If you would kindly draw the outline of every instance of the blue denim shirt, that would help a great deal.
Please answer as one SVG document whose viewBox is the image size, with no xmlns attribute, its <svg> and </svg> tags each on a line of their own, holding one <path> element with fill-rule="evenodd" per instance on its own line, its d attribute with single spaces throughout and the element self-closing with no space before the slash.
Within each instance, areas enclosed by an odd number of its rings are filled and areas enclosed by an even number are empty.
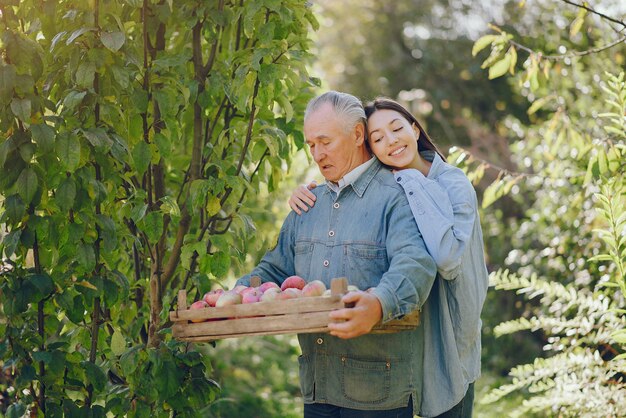
<svg viewBox="0 0 626 418">
<path fill-rule="evenodd" d="M 349 283 L 364 289 L 374 287 L 373 293 L 380 299 L 384 322 L 400 317 L 423 305 L 435 279 L 436 269 L 434 261 L 427 251 L 402 189 L 395 180 L 392 173 L 375 160 L 359 178 L 336 195 L 327 185 L 313 190 L 317 198 L 315 206 L 300 216 L 291 211 L 282 226 L 276 247 L 268 252 L 253 271 L 238 281 L 245 284 L 251 275 L 258 275 L 265 281 L 273 281 L 280 284 L 286 277 L 296 274 L 308 280 L 320 279 L 328 286 L 334 277 L 347 277 Z M 423 328 L 419 326 L 416 330 L 387 334 L 370 334 L 346 340 L 322 333 L 298 335 L 302 353 L 299 359 L 301 387 L 305 404 L 316 402 L 357 409 L 378 410 L 398 408 L 406 405 L 412 394 L 416 413 L 420 403 L 423 360 Z"/>
<path fill-rule="evenodd" d="M 461 170 L 446 163 L 434 152 L 426 152 L 421 155 L 431 161 L 432 165 L 426 178 L 419 170 L 409 169 L 396 172 L 394 176 L 404 189 L 412 211 L 428 250 L 437 263 L 438 275 L 430 295 L 422 311 L 422 324 L 425 335 L 425 348 L 424 381 L 420 414 L 425 417 L 436 416 L 450 409 L 462 399 L 468 388 L 480 375 L 481 325 L 480 315 L 488 287 L 488 274 L 485 263 L 482 234 L 475 191 L 470 182 Z"/>
</svg>

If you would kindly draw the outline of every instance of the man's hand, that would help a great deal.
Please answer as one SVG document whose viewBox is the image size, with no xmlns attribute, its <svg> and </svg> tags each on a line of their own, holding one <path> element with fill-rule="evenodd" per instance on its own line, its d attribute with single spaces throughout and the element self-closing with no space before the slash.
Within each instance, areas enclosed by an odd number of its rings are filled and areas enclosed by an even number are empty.
<svg viewBox="0 0 626 418">
<path fill-rule="evenodd" d="M 362 291 L 356 292 L 350 292 L 342 298 L 342 302 L 347 303 L 355 303 L 355 307 L 335 310 L 330 312 L 329 316 L 331 320 L 329 324 L 330 334 L 337 337 L 345 339 L 352 338 L 366 334 L 382 319 L 382 307 L 377 297 L 370 293 Z M 341 322 L 331 322 L 333 321 L 343 321 Z"/>
<path fill-rule="evenodd" d="M 301 185 L 293 192 L 288 201 L 290 207 L 299 215 L 301 215 L 302 211 L 308 212 L 309 207 L 313 207 L 316 199 L 316 195 L 309 191 L 317 187 L 317 182 L 314 180 L 307 185 Z"/>
</svg>

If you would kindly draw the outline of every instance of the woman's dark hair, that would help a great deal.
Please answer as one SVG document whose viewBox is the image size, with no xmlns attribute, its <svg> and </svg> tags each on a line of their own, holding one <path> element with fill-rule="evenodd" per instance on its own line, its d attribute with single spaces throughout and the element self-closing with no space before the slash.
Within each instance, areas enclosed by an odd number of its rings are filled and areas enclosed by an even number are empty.
<svg viewBox="0 0 626 418">
<path fill-rule="evenodd" d="M 402 115 L 405 119 L 413 125 L 417 126 L 420 132 L 420 138 L 418 141 L 418 152 L 422 152 L 428 150 L 436 152 L 445 162 L 446 159 L 433 142 L 425 130 L 415 116 L 399 103 L 389 98 L 380 97 L 369 103 L 364 107 L 366 117 L 369 119 L 370 116 L 378 110 L 392 110 L 397 112 Z"/>
</svg>

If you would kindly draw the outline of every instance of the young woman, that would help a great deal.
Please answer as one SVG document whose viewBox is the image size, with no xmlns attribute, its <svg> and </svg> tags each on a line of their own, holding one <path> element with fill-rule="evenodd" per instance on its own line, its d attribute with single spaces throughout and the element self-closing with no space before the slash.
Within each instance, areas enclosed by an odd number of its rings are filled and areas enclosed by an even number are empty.
<svg viewBox="0 0 626 418">
<path fill-rule="evenodd" d="M 424 352 L 424 379 L 420 415 L 427 417 L 472 417 L 474 384 L 480 373 L 481 327 L 480 315 L 488 286 L 488 275 L 484 258 L 482 233 L 479 218 L 476 194 L 469 180 L 461 170 L 448 164 L 415 117 L 399 103 L 387 98 L 380 98 L 364 107 L 368 119 L 369 147 L 379 160 L 394 170 L 396 180 L 403 188 L 427 248 L 438 266 L 438 276 L 430 295 L 422 310 L 422 324 L 426 337 Z M 299 214 L 314 205 L 315 196 L 308 190 L 317 186 L 313 183 L 296 189 L 289 201 L 291 208 Z"/>
</svg>

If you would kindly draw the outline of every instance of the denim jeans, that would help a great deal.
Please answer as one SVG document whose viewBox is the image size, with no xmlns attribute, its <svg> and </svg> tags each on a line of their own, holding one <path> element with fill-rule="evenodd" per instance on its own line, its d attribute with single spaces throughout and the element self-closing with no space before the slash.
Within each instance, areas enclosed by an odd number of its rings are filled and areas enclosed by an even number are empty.
<svg viewBox="0 0 626 418">
<path fill-rule="evenodd" d="M 410 397 L 408 406 L 389 410 L 360 410 L 340 407 L 328 404 L 315 403 L 304 405 L 304 418 L 413 418 L 413 409 L 412 400 Z"/>
<path fill-rule="evenodd" d="M 456 405 L 451 409 L 436 417 L 437 418 L 471 418 L 473 411 L 474 389 L 474 383 L 471 383 L 463 399 Z"/>
</svg>

